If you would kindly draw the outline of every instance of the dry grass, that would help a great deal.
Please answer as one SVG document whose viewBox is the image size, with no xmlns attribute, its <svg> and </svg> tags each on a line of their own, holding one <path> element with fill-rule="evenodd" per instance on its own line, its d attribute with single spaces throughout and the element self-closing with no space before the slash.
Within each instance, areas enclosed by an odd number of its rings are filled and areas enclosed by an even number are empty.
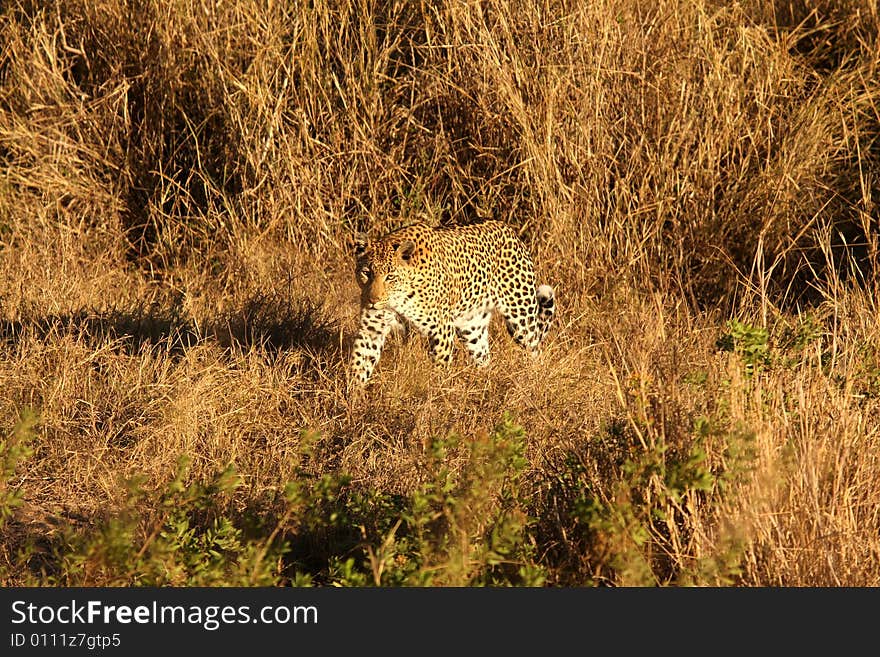
<svg viewBox="0 0 880 657">
<path fill-rule="evenodd" d="M 877 0 L 711 2 L 610 0 L 594 3 L 491 0 L 487 2 L 148 2 L 16 0 L 0 11 L 0 429 L 2 444 L 0 579 L 5 584 L 270 583 L 460 583 L 828 585 L 880 585 L 880 335 L 876 308 L 880 99 Z M 405 221 L 464 222 L 491 215 L 519 227 L 535 256 L 540 280 L 556 286 L 559 313 L 542 355 L 532 362 L 494 325 L 491 367 L 476 371 L 460 356 L 449 369 L 432 367 L 420 338 L 398 339 L 381 359 L 374 382 L 362 395 L 348 389 L 345 373 L 359 298 L 348 247 L 356 229 L 378 234 Z M 158 548 L 181 521 L 204 537 L 219 517 L 241 529 L 240 541 L 207 570 L 194 565 L 204 544 L 192 539 L 184 558 Z M 206 481 L 233 464 L 238 480 L 179 501 L 174 483 L 181 454 L 192 459 L 179 488 Z M 498 429 L 507 412 L 525 432 L 520 463 L 515 428 Z M 39 415 L 33 430 L 19 424 L 28 407 Z"/>
</svg>

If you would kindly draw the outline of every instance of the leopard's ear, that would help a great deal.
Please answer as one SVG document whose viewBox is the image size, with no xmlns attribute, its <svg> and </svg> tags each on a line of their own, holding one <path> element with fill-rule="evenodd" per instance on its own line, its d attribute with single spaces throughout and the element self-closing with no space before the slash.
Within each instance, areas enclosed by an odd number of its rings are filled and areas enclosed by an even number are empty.
<svg viewBox="0 0 880 657">
<path fill-rule="evenodd" d="M 369 241 L 367 234 L 362 232 L 356 234 L 354 241 L 354 252 L 356 257 L 362 256 L 366 251 Z"/>
<path fill-rule="evenodd" d="M 405 264 L 411 264 L 416 250 L 416 243 L 412 240 L 407 240 L 396 246 L 396 254 L 398 259 Z"/>
</svg>

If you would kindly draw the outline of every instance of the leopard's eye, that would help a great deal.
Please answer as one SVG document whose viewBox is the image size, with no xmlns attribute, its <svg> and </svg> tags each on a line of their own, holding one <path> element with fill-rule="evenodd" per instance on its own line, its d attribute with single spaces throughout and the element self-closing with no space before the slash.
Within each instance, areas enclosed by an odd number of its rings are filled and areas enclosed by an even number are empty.
<svg viewBox="0 0 880 657">
<path fill-rule="evenodd" d="M 395 282 L 397 278 L 396 274 L 391 273 L 387 273 L 389 274 L 386 274 L 385 279 L 386 283 L 391 283 Z"/>
<path fill-rule="evenodd" d="M 370 275 L 370 268 L 365 266 L 360 269 L 357 274 L 360 281 L 364 283 L 368 282 Z"/>
</svg>

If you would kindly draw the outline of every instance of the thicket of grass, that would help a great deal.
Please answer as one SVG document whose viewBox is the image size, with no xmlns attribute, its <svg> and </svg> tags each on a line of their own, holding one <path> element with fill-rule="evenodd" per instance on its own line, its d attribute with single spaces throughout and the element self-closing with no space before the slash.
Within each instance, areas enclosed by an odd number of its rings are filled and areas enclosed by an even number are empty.
<svg viewBox="0 0 880 657">
<path fill-rule="evenodd" d="M 880 52 L 877 0 L 779 1 L 419 2 L 12 0 L 0 14 L 0 583 L 53 585 L 217 584 L 880 585 L 880 340 L 877 303 Z M 348 389 L 345 369 L 359 309 L 349 243 L 357 230 L 378 234 L 405 222 L 458 223 L 496 217 L 518 227 L 534 255 L 541 282 L 556 287 L 559 313 L 541 356 L 533 362 L 494 324 L 491 367 L 474 370 L 461 352 L 450 368 L 434 367 L 417 335 L 390 344 L 364 394 Z"/>
</svg>

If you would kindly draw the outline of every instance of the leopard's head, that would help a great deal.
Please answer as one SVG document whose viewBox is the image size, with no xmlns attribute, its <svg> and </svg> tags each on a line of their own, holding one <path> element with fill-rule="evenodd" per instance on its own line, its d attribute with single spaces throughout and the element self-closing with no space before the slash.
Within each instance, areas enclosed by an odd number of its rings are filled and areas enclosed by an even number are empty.
<svg viewBox="0 0 880 657">
<path fill-rule="evenodd" d="M 361 307 L 380 309 L 397 307 L 405 298 L 411 288 L 410 281 L 416 265 L 416 244 L 412 239 L 396 238 L 393 234 L 372 243 L 365 234 L 361 233 L 355 239 L 356 278 L 361 288 Z"/>
</svg>

